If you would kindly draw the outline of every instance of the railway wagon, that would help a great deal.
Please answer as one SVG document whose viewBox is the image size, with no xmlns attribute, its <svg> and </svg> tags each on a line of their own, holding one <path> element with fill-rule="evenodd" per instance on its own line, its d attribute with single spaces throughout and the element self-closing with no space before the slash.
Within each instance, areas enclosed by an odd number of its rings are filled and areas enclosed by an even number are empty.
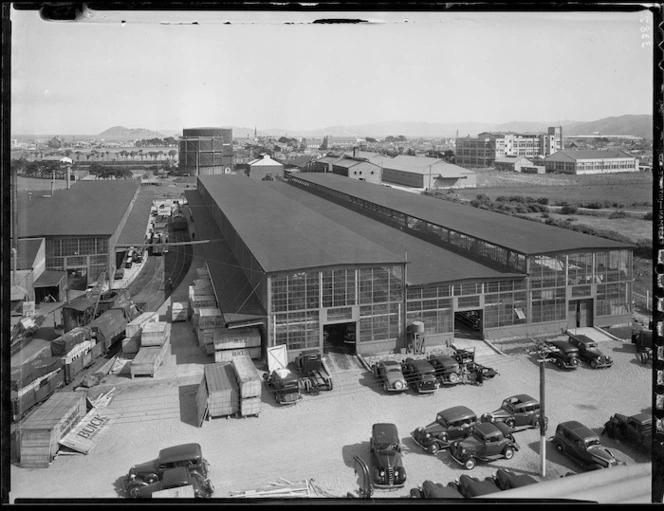
<svg viewBox="0 0 664 511">
<path fill-rule="evenodd" d="M 10 377 L 10 399 L 12 415 L 12 421 L 20 421 L 30 409 L 49 398 L 57 389 L 65 385 L 65 374 L 61 357 L 42 356 L 12 369 Z"/>
<path fill-rule="evenodd" d="M 102 344 L 104 353 L 108 351 L 113 344 L 124 337 L 127 323 L 125 315 L 121 309 L 110 309 L 93 321 L 88 325 L 92 330 L 98 342 Z"/>
</svg>

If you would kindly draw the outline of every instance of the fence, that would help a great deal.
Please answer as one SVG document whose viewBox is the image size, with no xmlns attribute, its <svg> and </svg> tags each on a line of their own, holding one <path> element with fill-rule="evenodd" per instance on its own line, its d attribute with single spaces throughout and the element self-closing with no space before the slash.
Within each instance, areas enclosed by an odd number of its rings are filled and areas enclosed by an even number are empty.
<svg viewBox="0 0 664 511">
<path fill-rule="evenodd" d="M 651 301 L 652 297 L 650 292 L 647 290 L 645 295 L 632 291 L 633 298 L 634 304 L 637 307 L 644 309 L 648 311 L 652 311 L 652 305 Z"/>
</svg>

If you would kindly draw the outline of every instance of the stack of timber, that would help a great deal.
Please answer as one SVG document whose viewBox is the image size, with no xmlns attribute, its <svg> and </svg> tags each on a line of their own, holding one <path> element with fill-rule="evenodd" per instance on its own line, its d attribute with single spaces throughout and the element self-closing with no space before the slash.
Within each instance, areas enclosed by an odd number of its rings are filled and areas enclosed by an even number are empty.
<svg viewBox="0 0 664 511">
<path fill-rule="evenodd" d="M 186 321 L 188 318 L 188 302 L 172 302 L 171 307 L 171 322 Z"/>
<path fill-rule="evenodd" d="M 141 347 L 132 362 L 130 367 L 131 377 L 140 376 L 149 376 L 154 377 L 157 367 L 161 364 L 170 345 L 170 340 L 171 324 L 164 322 L 150 322 L 145 325 L 141 333 Z"/>
<path fill-rule="evenodd" d="M 20 461 L 21 467 L 38 468 L 48 467 L 50 462 L 56 455 L 60 439 L 70 431 L 86 414 L 87 410 L 85 393 L 79 392 L 56 392 L 31 415 L 26 419 L 19 429 Z"/>
<path fill-rule="evenodd" d="M 204 375 L 198 390 L 196 399 L 200 417 L 204 417 L 207 409 L 207 413 L 211 418 L 220 417 L 225 417 L 237 414 L 240 409 L 240 393 L 233 366 L 230 362 L 224 363 L 206 364 L 204 367 Z"/>
<path fill-rule="evenodd" d="M 231 329 L 224 328 L 215 333 L 214 340 L 214 350 L 215 362 L 228 361 L 232 361 L 234 356 L 243 355 L 248 355 L 251 359 L 256 360 L 261 359 L 261 337 L 260 330 L 255 327 L 243 327 Z"/>
<path fill-rule="evenodd" d="M 197 310 L 196 331 L 200 348 L 207 354 L 214 355 L 214 343 L 215 333 L 222 329 L 224 325 L 224 320 L 222 312 L 217 308 L 207 307 L 203 307 Z"/>
<path fill-rule="evenodd" d="M 246 355 L 239 355 L 233 358 L 233 366 L 240 393 L 240 415 L 244 417 L 252 415 L 258 416 L 261 408 L 261 391 L 262 389 L 260 376 L 252 360 Z"/>
<path fill-rule="evenodd" d="M 298 498 L 339 497 L 321 488 L 315 484 L 313 479 L 296 482 L 292 482 L 280 477 L 278 482 L 271 482 L 269 487 L 256 490 L 230 491 L 231 498 Z"/>
<path fill-rule="evenodd" d="M 140 348 L 140 338 L 142 329 L 145 324 L 158 321 L 159 316 L 157 312 L 144 312 L 127 324 L 125 333 L 126 337 L 122 342 L 122 349 L 124 354 L 134 354 L 138 352 Z"/>
</svg>

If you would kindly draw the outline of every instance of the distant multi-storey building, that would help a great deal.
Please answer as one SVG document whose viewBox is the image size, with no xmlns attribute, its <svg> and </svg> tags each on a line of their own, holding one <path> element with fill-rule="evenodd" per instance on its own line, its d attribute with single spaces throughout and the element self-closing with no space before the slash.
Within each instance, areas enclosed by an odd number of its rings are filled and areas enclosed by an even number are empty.
<svg viewBox="0 0 664 511">
<path fill-rule="evenodd" d="M 485 132 L 479 133 L 477 137 L 456 138 L 456 164 L 479 167 L 488 167 L 493 165 L 494 161 L 498 158 L 513 156 L 523 156 L 527 158 L 545 157 L 563 149 L 562 132 L 562 127 L 549 127 L 546 133 Z"/>
</svg>

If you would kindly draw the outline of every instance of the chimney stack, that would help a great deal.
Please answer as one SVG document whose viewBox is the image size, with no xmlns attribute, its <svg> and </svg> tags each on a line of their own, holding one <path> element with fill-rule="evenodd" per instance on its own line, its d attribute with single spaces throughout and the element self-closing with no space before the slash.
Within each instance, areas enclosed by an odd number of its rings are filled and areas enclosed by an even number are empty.
<svg viewBox="0 0 664 511">
<path fill-rule="evenodd" d="M 66 182 L 66 189 L 69 190 L 70 188 L 70 176 L 71 166 L 67 164 L 66 166 L 65 164 Z"/>
</svg>

